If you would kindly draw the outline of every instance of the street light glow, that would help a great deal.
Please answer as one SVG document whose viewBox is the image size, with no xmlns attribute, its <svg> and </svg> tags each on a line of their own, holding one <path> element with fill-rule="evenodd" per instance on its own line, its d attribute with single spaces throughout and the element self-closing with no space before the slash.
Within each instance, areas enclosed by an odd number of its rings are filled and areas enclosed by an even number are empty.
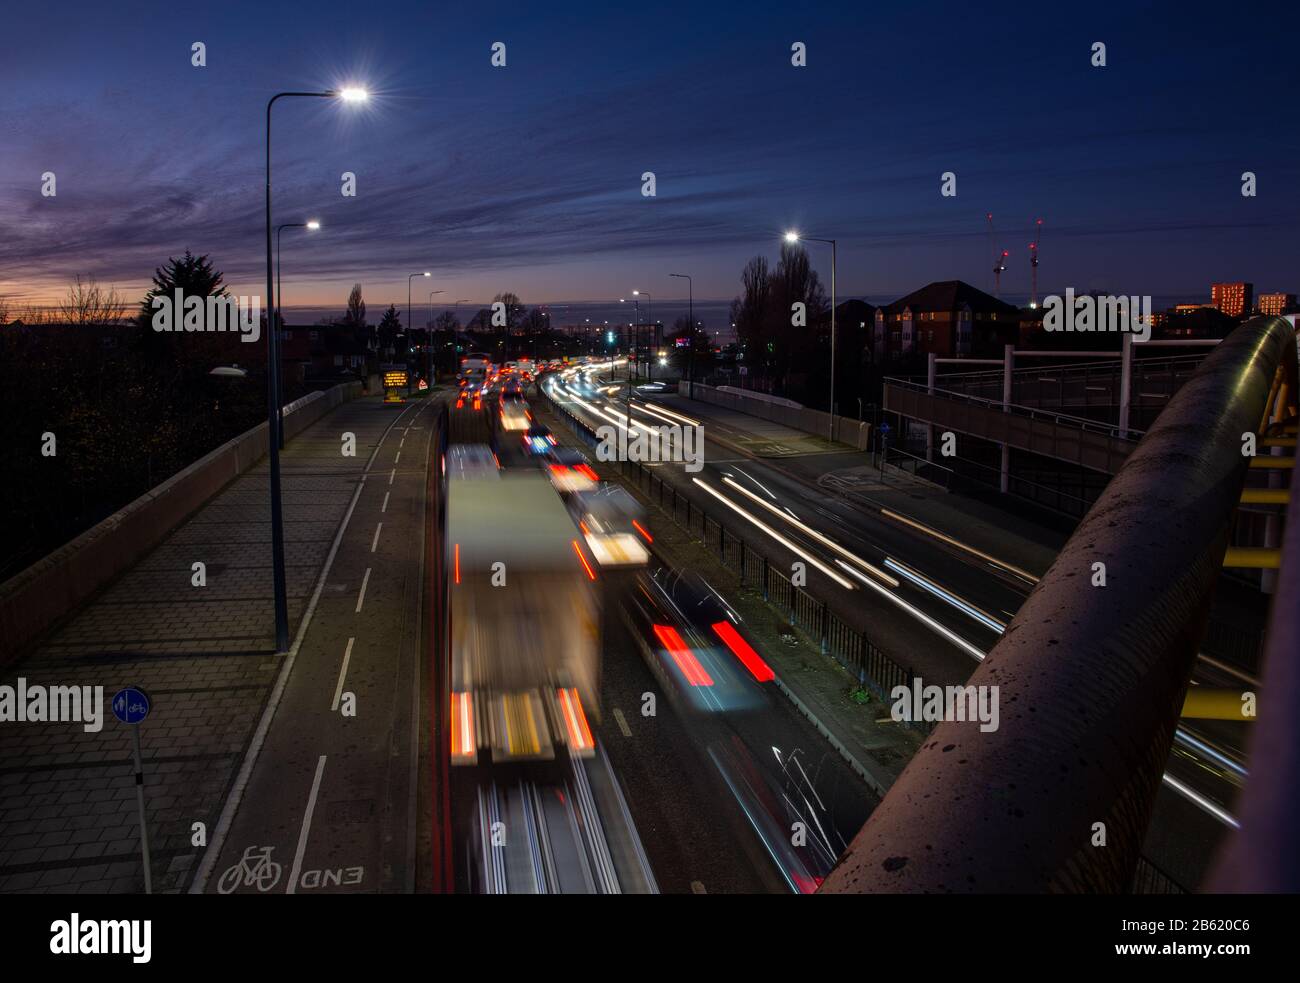
<svg viewBox="0 0 1300 983">
<path fill-rule="evenodd" d="M 784 237 L 786 242 L 791 243 L 798 242 L 800 237 L 798 233 L 793 231 L 788 231 Z"/>
<path fill-rule="evenodd" d="M 313 231 L 320 229 L 321 225 L 318 220 L 309 220 L 306 224 L 306 228 Z"/>
<path fill-rule="evenodd" d="M 359 103 L 366 102 L 369 97 L 369 93 L 365 88 L 357 87 L 346 87 L 338 90 L 337 95 L 346 102 Z"/>
</svg>

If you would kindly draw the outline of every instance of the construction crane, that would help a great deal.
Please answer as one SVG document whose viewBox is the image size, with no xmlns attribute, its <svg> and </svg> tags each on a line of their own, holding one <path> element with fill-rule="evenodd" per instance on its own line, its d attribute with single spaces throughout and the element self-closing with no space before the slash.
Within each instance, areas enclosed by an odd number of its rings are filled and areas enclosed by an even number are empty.
<svg viewBox="0 0 1300 983">
<path fill-rule="evenodd" d="M 990 252 L 993 257 L 994 297 L 1000 296 L 1000 275 L 1006 269 L 1005 260 L 1009 254 L 1007 250 L 1003 249 L 1000 254 L 995 251 L 993 245 L 993 215 L 989 212 L 986 216 L 988 233 L 988 240 Z"/>
<path fill-rule="evenodd" d="M 1031 308 L 1037 308 L 1037 277 L 1039 261 L 1038 253 L 1041 237 L 1042 218 L 1037 218 L 1033 230 L 1034 238 L 1029 246 L 1031 273 Z"/>
</svg>

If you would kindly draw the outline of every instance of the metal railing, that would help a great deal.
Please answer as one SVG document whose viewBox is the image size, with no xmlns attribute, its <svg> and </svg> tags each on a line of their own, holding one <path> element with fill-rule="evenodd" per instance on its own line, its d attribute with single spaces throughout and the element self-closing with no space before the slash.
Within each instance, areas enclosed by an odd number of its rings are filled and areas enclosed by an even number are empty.
<svg viewBox="0 0 1300 983">
<path fill-rule="evenodd" d="M 1118 378 L 1123 360 L 1118 359 L 1101 361 L 1045 363 L 1012 367 L 1013 382 L 1030 379 L 1047 371 L 1065 376 L 1074 376 L 1084 379 L 1097 375 L 1112 375 Z M 1157 359 L 1133 359 L 1133 380 L 1158 373 L 1165 374 L 1186 369 L 1194 371 L 1205 358 L 1205 352 L 1192 355 L 1173 356 Z M 939 378 L 946 382 L 957 382 L 981 385 L 987 382 L 995 385 L 1000 394 L 1003 383 L 1003 371 L 1000 369 L 942 373 Z M 1026 356 L 1017 354 L 1017 358 L 1032 358 L 1037 361 L 1045 356 Z M 914 381 L 924 381 L 925 376 L 907 376 Z"/>
<path fill-rule="evenodd" d="M 1122 440 L 1136 441 L 1145 432 L 1131 427 L 1122 429 L 1118 426 L 1072 415 L 1042 410 L 1037 408 L 1013 403 L 1004 404 L 1002 400 L 970 395 L 962 392 L 927 386 L 926 382 L 916 383 L 900 377 L 887 377 L 884 381 L 885 387 L 892 386 L 969 404 L 977 404 L 998 412 L 1005 412 L 1018 416 L 1091 432 Z"/>
<path fill-rule="evenodd" d="M 985 733 L 977 721 L 946 719 L 912 759 L 820 889 L 827 893 L 949 892 L 1120 892 L 1130 888 L 1170 751 L 1250 459 L 1242 455 L 1241 434 L 1258 432 L 1280 370 L 1292 395 L 1297 386 L 1295 330 L 1282 318 L 1257 317 L 1240 326 L 1210 354 L 1128 458 L 967 684 L 994 690 L 1005 710 L 998 727 Z M 1300 666 L 1293 654 L 1300 627 L 1300 522 L 1287 526 L 1285 552 L 1296 561 L 1283 567 L 1264 682 L 1280 711 L 1255 723 L 1257 747 L 1242 811 L 1245 834 L 1234 839 L 1245 860 L 1230 869 L 1246 890 L 1283 882 L 1294 891 L 1300 872 L 1294 824 L 1300 811 L 1300 787 L 1292 779 L 1298 755 L 1289 705 L 1300 696 Z M 1099 562 L 1109 580 L 1093 587 Z M 1105 830 L 1105 848 L 1093 845 L 1098 828 Z"/>
</svg>

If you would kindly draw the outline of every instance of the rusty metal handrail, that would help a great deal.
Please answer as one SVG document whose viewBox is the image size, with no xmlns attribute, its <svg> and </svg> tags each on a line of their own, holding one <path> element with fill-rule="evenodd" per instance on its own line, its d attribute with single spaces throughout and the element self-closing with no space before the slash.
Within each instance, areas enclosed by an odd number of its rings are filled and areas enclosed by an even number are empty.
<svg viewBox="0 0 1300 983">
<path fill-rule="evenodd" d="M 1089 512 L 968 684 L 999 688 L 999 727 L 986 734 L 978 721 L 942 722 L 922 746 L 822 886 L 825 893 L 1124 891 L 1132 877 L 1166 763 L 1249 459 L 1242 455 L 1242 434 L 1256 431 L 1279 366 L 1294 379 L 1296 352 L 1292 326 L 1281 318 L 1254 318 L 1234 331 L 1176 394 Z M 1097 562 L 1105 563 L 1106 587 L 1091 587 Z"/>
</svg>

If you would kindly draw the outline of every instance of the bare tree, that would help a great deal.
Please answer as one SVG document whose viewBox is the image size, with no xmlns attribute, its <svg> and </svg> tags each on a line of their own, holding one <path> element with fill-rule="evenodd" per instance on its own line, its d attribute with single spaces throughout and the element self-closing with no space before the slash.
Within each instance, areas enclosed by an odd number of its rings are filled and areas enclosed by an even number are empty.
<svg viewBox="0 0 1300 983">
<path fill-rule="evenodd" d="M 78 273 L 74 283 L 70 285 L 64 297 L 55 307 L 58 319 L 66 323 L 82 326 L 91 325 L 116 325 L 125 319 L 127 305 L 114 288 L 101 286 L 93 277 L 82 278 Z"/>
<path fill-rule="evenodd" d="M 55 320 L 50 309 L 29 302 L 18 307 L 13 312 L 15 319 L 26 325 L 41 325 L 51 323 Z"/>
<path fill-rule="evenodd" d="M 0 295 L 0 325 L 7 324 L 9 320 L 9 313 L 10 305 L 9 298 L 5 295 Z"/>
</svg>

